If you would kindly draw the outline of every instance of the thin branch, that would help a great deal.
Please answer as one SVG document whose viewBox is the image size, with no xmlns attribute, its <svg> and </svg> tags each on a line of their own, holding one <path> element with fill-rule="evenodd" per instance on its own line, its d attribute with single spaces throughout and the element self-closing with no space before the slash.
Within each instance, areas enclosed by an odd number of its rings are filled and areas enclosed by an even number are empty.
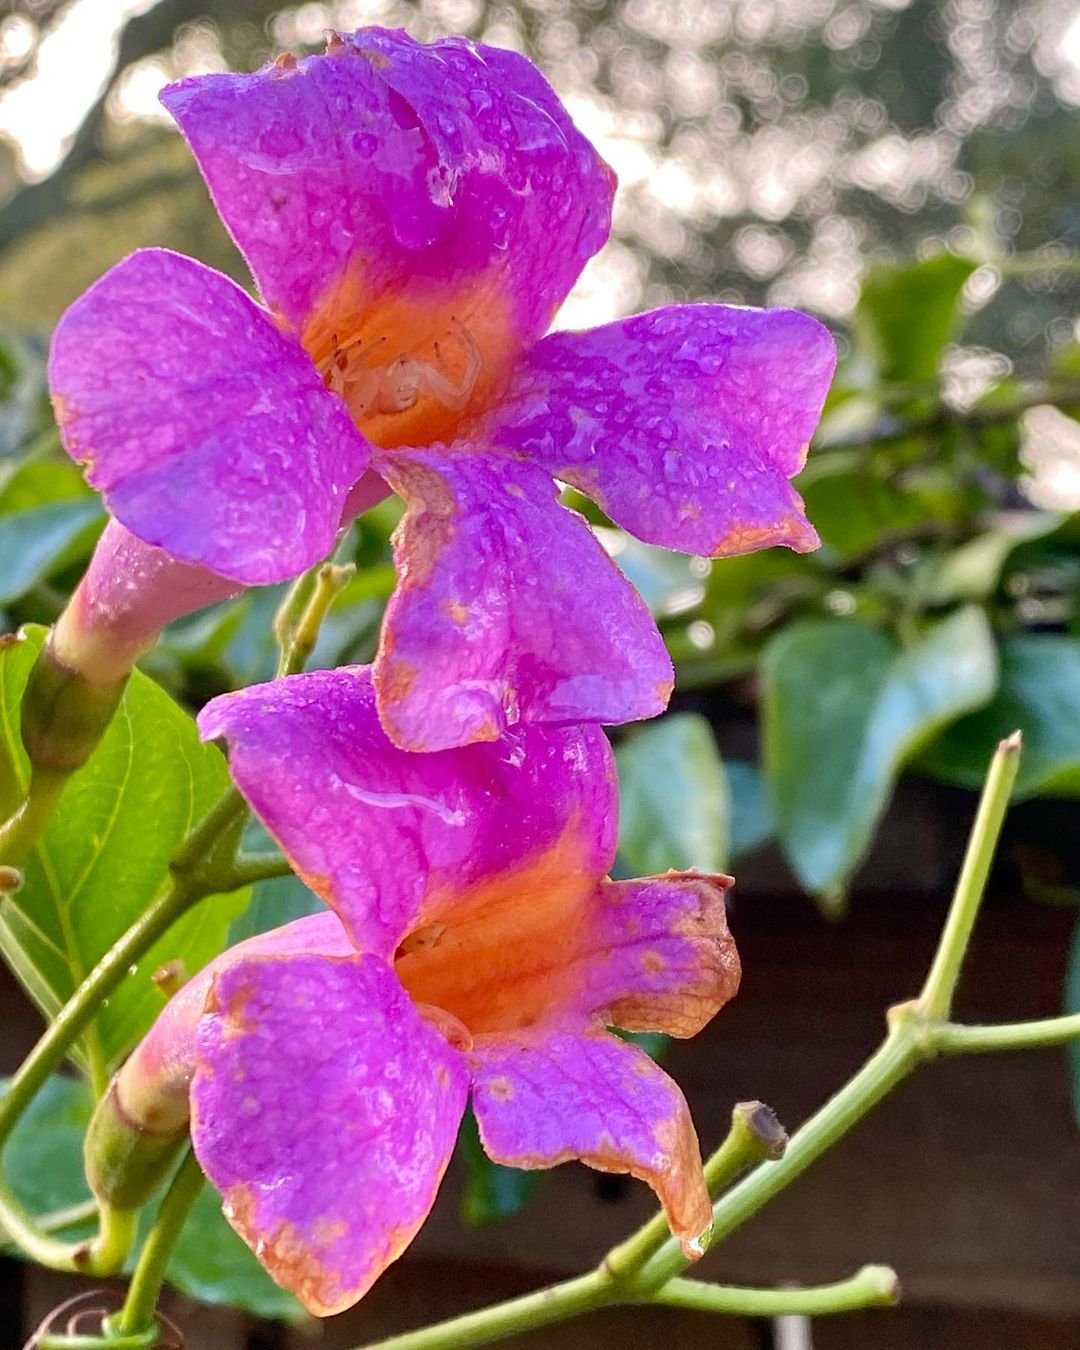
<svg viewBox="0 0 1080 1350">
<path fill-rule="evenodd" d="M 899 1282 L 894 1270 L 885 1266 L 867 1265 L 847 1280 L 810 1288 L 760 1289 L 716 1285 L 705 1282 L 680 1278 L 673 1279 L 653 1295 L 649 1301 L 669 1306 L 720 1314 L 754 1317 L 774 1317 L 788 1315 L 821 1316 L 879 1306 L 894 1306 L 899 1300 Z"/>
<path fill-rule="evenodd" d="M 819 451 L 860 450 L 874 446 L 932 434 L 953 427 L 962 427 L 978 429 L 1010 423 L 1032 408 L 1046 404 L 1066 407 L 1080 404 L 1080 382 L 1035 385 L 1007 403 L 973 407 L 966 410 L 955 409 L 942 402 L 923 417 L 907 418 L 887 415 L 867 429 L 850 435 L 821 439 L 814 444 Z"/>
</svg>

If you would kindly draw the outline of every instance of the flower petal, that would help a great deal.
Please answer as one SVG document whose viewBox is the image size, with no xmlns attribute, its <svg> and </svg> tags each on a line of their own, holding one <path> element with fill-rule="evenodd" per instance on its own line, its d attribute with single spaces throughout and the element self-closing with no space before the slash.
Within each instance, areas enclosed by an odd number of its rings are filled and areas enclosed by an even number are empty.
<svg viewBox="0 0 1080 1350">
<path fill-rule="evenodd" d="M 239 961 L 256 957 L 294 955 L 303 952 L 332 957 L 352 956 L 354 949 L 337 917 L 326 911 L 302 917 L 278 928 L 249 938 L 226 950 L 188 980 L 166 1004 L 152 1026 L 121 1067 L 116 1080 L 117 1097 L 126 1118 L 137 1128 L 163 1134 L 186 1122 L 190 1110 L 189 1091 L 195 1064 L 197 1027 L 206 1007 L 208 994 L 217 975 Z"/>
<path fill-rule="evenodd" d="M 453 924 L 434 942 L 399 956 L 396 972 L 415 1001 L 447 1009 L 476 1034 L 508 1032 L 552 1021 L 582 1029 L 605 1025 L 694 1036 L 736 992 L 740 975 L 739 958 L 727 928 L 723 893 L 731 878 L 672 873 L 664 877 L 574 887 L 568 877 L 546 891 L 509 889 L 501 896 L 483 895 L 457 906 Z"/>
<path fill-rule="evenodd" d="M 829 386 L 836 359 L 834 340 L 818 322 L 796 311 L 742 309 L 702 303 L 661 309 L 588 331 L 553 334 L 537 345 L 516 369 L 512 389 L 484 432 L 501 448 L 523 453 L 592 497 L 619 524 L 647 542 L 707 556 L 727 556 L 779 543 L 806 552 L 819 542 L 788 479 L 800 470 Z"/>
<path fill-rule="evenodd" d="M 519 721 L 621 723 L 657 715 L 666 705 L 674 680 L 669 656 L 643 601 L 619 572 L 581 518 L 558 504 L 552 480 L 541 469 L 460 443 L 448 451 L 412 451 L 382 458 L 379 468 L 406 501 L 408 509 L 394 540 L 400 583 L 387 608 L 375 673 L 380 715 L 393 741 L 409 750 L 431 750 L 496 737 Z"/>
<path fill-rule="evenodd" d="M 408 755 L 391 745 L 379 722 L 368 668 L 355 667 L 298 676 L 219 697 L 205 708 L 198 719 L 203 738 L 226 737 L 233 778 L 309 886 L 336 910 L 359 948 L 391 956 L 404 936 L 462 904 L 471 893 L 492 900 L 504 890 L 517 896 L 561 882 L 569 887 L 594 884 L 613 862 L 617 824 L 617 797 L 612 753 L 599 727 L 527 727 L 499 742 L 422 756 Z"/>
<path fill-rule="evenodd" d="M 58 420 L 69 454 L 88 465 L 87 481 L 103 492 L 110 511 L 133 535 L 182 561 L 198 564 L 244 584 L 261 584 L 293 576 L 326 555 L 333 545 L 348 491 L 368 466 L 369 448 L 353 426 L 341 401 L 326 391 L 302 348 L 228 278 L 186 257 L 157 249 L 136 252 L 112 269 L 67 310 L 54 334 L 48 374 Z"/>
<path fill-rule="evenodd" d="M 468 1072 L 464 1059 L 417 1012 L 387 966 L 376 957 L 332 958 L 306 954 L 247 959 L 219 973 L 198 1032 L 198 1066 L 192 1086 L 192 1139 L 199 1163 L 222 1195 L 225 1216 L 277 1282 L 295 1293 L 312 1313 L 325 1317 L 353 1305 L 410 1243 L 430 1209 L 451 1154 L 467 1096 Z"/>
<path fill-rule="evenodd" d="M 166 89 L 161 97 L 188 140 L 223 218 L 248 261 L 266 302 L 300 334 L 317 361 L 346 342 L 391 343 L 387 361 L 404 352 L 430 360 L 431 344 L 455 322 L 469 329 L 489 374 L 542 334 L 585 263 L 607 238 L 614 177 L 571 121 L 537 68 L 518 54 L 451 37 L 423 46 L 402 32 L 370 28 L 350 36 L 331 35 L 327 55 L 274 63 L 251 75 L 215 74 L 187 79 Z"/>
<path fill-rule="evenodd" d="M 628 1172 L 650 1184 L 663 1205 L 672 1229 L 690 1259 L 702 1255 L 701 1240 L 712 1220 L 712 1210 L 704 1180 L 698 1142 L 685 1099 L 676 1084 L 638 1048 L 601 1031 L 585 1035 L 559 1030 L 526 1035 L 478 1037 L 469 1056 L 473 1069 L 473 1105 L 484 1149 L 495 1162 L 526 1169 L 545 1168 L 576 1158 L 603 1172 Z"/>
</svg>

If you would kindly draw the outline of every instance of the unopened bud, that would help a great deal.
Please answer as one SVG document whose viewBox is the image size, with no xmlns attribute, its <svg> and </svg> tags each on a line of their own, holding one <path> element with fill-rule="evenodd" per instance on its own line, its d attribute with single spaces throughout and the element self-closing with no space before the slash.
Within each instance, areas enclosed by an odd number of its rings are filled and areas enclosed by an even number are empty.
<svg viewBox="0 0 1080 1350">
<path fill-rule="evenodd" d="M 122 697 L 127 676 L 105 685 L 96 685 L 58 659 L 51 640 L 42 650 L 30 674 L 22 701 L 21 728 L 23 742 L 35 773 L 70 774 L 83 765 L 90 757 L 108 726 Z"/>
<path fill-rule="evenodd" d="M 177 958 L 164 963 L 154 971 L 151 977 L 153 983 L 166 998 L 170 998 L 180 990 L 187 982 L 189 977 L 185 963 L 182 959 Z"/>
<path fill-rule="evenodd" d="M 175 1117 L 162 1119 L 154 1129 L 139 1123 L 124 1107 L 118 1078 L 114 1078 L 91 1119 L 84 1142 L 84 1154 L 88 1184 L 96 1197 L 116 1209 L 136 1209 L 144 1205 L 158 1187 L 187 1137 L 187 1109 Z"/>
</svg>

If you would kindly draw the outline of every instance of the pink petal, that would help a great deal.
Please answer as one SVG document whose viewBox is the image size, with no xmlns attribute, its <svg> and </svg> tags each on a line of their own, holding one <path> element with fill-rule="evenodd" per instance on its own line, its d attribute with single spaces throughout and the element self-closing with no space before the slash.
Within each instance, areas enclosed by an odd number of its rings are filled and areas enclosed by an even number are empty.
<svg viewBox="0 0 1080 1350">
<path fill-rule="evenodd" d="M 740 969 L 736 948 L 727 929 L 723 892 L 731 878 L 681 874 L 635 881 L 595 883 L 587 876 L 577 885 L 570 871 L 550 878 L 461 899 L 447 928 L 432 941 L 398 957 L 396 971 L 415 1001 L 445 1008 L 477 1035 L 509 1032 L 553 1022 L 583 1030 L 609 1025 L 688 1036 L 696 1034 L 737 991 Z"/>
<path fill-rule="evenodd" d="M 417 1013 L 390 970 L 378 957 L 329 958 L 315 955 L 281 956 L 234 963 L 218 975 L 198 1035 L 198 1067 L 192 1087 L 192 1137 L 199 1163 L 222 1195 L 225 1216 L 278 1283 L 294 1292 L 314 1315 L 327 1316 L 351 1306 L 407 1247 L 430 1210 L 454 1145 L 467 1094 L 468 1074 L 464 1059 Z"/>
<path fill-rule="evenodd" d="M 120 1069 L 117 1082 L 118 1099 L 126 1117 L 138 1127 L 162 1134 L 181 1125 L 190 1115 L 189 1090 L 195 1066 L 197 1028 L 215 977 L 233 964 L 254 957 L 315 953 L 330 957 L 351 957 L 354 949 L 337 917 L 324 912 L 304 917 L 234 945 L 205 966 L 173 996 Z"/>
<path fill-rule="evenodd" d="M 414 451 L 382 457 L 379 467 L 409 507 L 394 541 L 400 584 L 388 606 L 375 672 L 380 714 L 392 740 L 408 750 L 434 750 L 478 740 L 492 740 L 517 723 L 590 721 L 613 724 L 654 716 L 665 708 L 674 680 L 669 656 L 643 601 L 619 572 L 581 518 L 559 504 L 549 475 L 533 466 L 458 443 L 451 450 Z"/>
<path fill-rule="evenodd" d="M 818 546 L 817 535 L 804 517 L 801 499 L 786 481 L 801 469 L 837 360 L 833 339 L 817 321 L 796 311 L 739 309 L 719 305 L 697 304 L 661 309 L 588 331 L 553 334 L 537 345 L 518 366 L 510 392 L 485 432 L 499 447 L 523 453 L 594 499 L 620 525 L 647 542 L 709 556 L 739 554 L 779 543 L 801 552 Z"/>
<path fill-rule="evenodd" d="M 664 1207 L 672 1229 L 691 1259 L 702 1254 L 701 1240 L 712 1220 L 711 1203 L 705 1186 L 698 1142 L 686 1102 L 677 1085 L 639 1049 L 601 1031 L 585 1035 L 559 1030 L 478 1038 L 469 1057 L 473 1067 L 473 1104 L 484 1149 L 495 1162 L 526 1169 L 546 1168 L 574 1158 L 604 1172 L 628 1172 L 651 1185 Z"/>
<path fill-rule="evenodd" d="M 392 746 L 379 722 L 368 668 L 354 667 L 299 676 L 223 696 L 210 703 L 198 719 L 203 738 L 226 737 L 234 779 L 305 880 L 339 914 L 359 948 L 390 956 L 405 935 L 460 907 L 465 897 L 485 886 L 514 890 L 524 876 L 553 876 L 570 886 L 592 883 L 610 867 L 614 856 L 617 807 L 613 760 L 604 734 L 597 727 L 525 727 L 502 741 L 421 756 L 407 754 Z"/>
<path fill-rule="evenodd" d="M 249 585 L 289 578 L 328 554 L 333 544 L 349 490 L 366 469 L 370 453 L 339 399 L 328 393 L 301 347 L 228 278 L 181 255 L 155 249 L 136 252 L 112 269 L 69 308 L 55 331 L 49 365 L 50 386 L 65 445 L 72 457 L 88 464 L 87 480 L 104 494 L 109 510 L 133 535 L 181 560 Z"/>
<path fill-rule="evenodd" d="M 613 176 L 572 123 L 540 73 L 524 57 L 455 37 L 421 45 L 402 32 L 369 27 L 353 35 L 332 35 L 327 55 L 270 64 L 252 75 L 200 75 L 167 88 L 161 97 L 189 141 L 218 209 L 249 263 L 267 303 L 301 333 L 320 315 L 341 332 L 349 315 L 397 300 L 421 316 L 425 305 L 456 295 L 456 317 L 468 325 L 494 307 L 503 313 L 502 345 L 528 344 L 543 332 L 586 261 L 603 244 L 609 229 Z"/>
</svg>

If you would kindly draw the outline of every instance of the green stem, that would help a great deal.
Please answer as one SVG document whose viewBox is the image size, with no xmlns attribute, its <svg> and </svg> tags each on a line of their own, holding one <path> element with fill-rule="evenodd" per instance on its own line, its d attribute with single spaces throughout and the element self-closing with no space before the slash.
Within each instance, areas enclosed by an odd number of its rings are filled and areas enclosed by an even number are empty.
<svg viewBox="0 0 1080 1350">
<path fill-rule="evenodd" d="M 895 1025 L 883 1044 L 850 1081 L 793 1135 L 782 1159 L 761 1165 L 714 1204 L 714 1222 L 708 1246 L 719 1243 L 783 1190 L 895 1087 L 927 1053 L 920 1037 L 913 1033 L 912 1024 L 904 1020 Z M 654 1290 L 685 1271 L 689 1264 L 678 1243 L 670 1238 L 641 1272 L 640 1284 Z"/>
<path fill-rule="evenodd" d="M 899 1285 L 896 1273 L 886 1266 L 867 1265 L 848 1279 L 819 1287 L 770 1290 L 722 1286 L 679 1278 L 673 1279 L 651 1297 L 650 1301 L 669 1306 L 714 1313 L 752 1317 L 774 1317 L 788 1315 L 816 1316 L 846 1312 L 877 1306 L 894 1306 L 899 1300 Z"/>
<path fill-rule="evenodd" d="M 1080 1013 L 1013 1024 L 984 1026 L 964 1026 L 945 1024 L 935 1029 L 932 1034 L 934 1047 L 942 1054 L 977 1053 L 1059 1046 L 1080 1038 Z"/>
<path fill-rule="evenodd" d="M 115 1331 L 122 1335 L 142 1333 L 152 1328 L 158 1299 L 171 1254 L 192 1206 L 204 1183 L 204 1177 L 193 1152 L 189 1149 L 179 1167 L 160 1206 L 138 1260 L 123 1308 L 117 1318 L 109 1320 L 115 1323 Z"/>
<path fill-rule="evenodd" d="M 940 1022 L 947 1018 L 980 905 L 1018 769 L 1022 742 L 1020 733 L 1016 732 L 1000 743 L 990 766 L 943 933 L 931 967 L 918 1001 L 922 1013 L 930 1022 Z"/>
<path fill-rule="evenodd" d="M 31 778 L 26 797 L 14 815 L 0 827 L 0 863 L 21 868 L 51 815 L 68 780 L 67 774 L 35 772 Z"/>
<path fill-rule="evenodd" d="M 479 1311 L 369 1345 L 362 1350 L 446 1350 L 458 1347 L 473 1347 L 499 1340 L 516 1333 L 555 1323 L 596 1308 L 612 1298 L 612 1284 L 600 1271 L 594 1272 Z"/>
<path fill-rule="evenodd" d="M 294 641 L 296 632 L 312 593 L 319 564 L 303 573 L 292 582 L 276 612 L 273 623 L 273 632 L 280 654 L 276 675 L 283 675 L 285 661 Z"/>
<path fill-rule="evenodd" d="M 850 1081 L 794 1134 L 780 1158 L 763 1163 L 714 1203 L 710 1246 L 720 1242 L 782 1191 L 847 1132 L 919 1064 L 941 1051 L 982 1050 L 1057 1043 L 1080 1032 L 1080 1016 L 995 1028 L 963 1028 L 941 1023 L 937 1008 L 948 1008 L 979 906 L 1015 774 L 1020 746 L 1018 735 L 1003 741 L 991 765 L 960 878 L 921 999 L 891 1009 L 886 1040 Z M 783 1291 L 727 1289 L 678 1278 L 689 1264 L 678 1243 L 670 1235 L 656 1248 L 657 1221 L 653 1220 L 627 1242 L 616 1248 L 594 1273 L 506 1303 L 378 1343 L 367 1350 L 449 1350 L 483 1344 L 614 1302 L 656 1302 L 747 1315 L 830 1312 L 894 1302 L 898 1295 L 895 1275 L 882 1267 L 866 1267 L 850 1280 L 819 1289 Z M 731 1134 L 707 1167 L 711 1187 L 720 1188 L 736 1175 L 745 1158 L 737 1117 Z"/>
<path fill-rule="evenodd" d="M 937 1024 L 947 1015 L 980 904 L 1019 763 L 1020 737 L 1018 732 L 1000 744 L 991 763 L 954 895 L 932 965 L 919 1000 L 891 1010 L 889 1034 L 883 1044 L 857 1074 L 793 1136 L 782 1160 L 765 1164 L 715 1203 L 710 1247 L 723 1240 L 795 1179 L 868 1112 L 920 1062 L 936 1053 Z M 670 1238 L 640 1274 L 647 1287 L 656 1288 L 685 1270 L 688 1263 L 678 1244 Z"/>
<path fill-rule="evenodd" d="M 704 1165 L 705 1182 L 711 1196 L 715 1196 L 753 1165 L 767 1158 L 781 1157 L 787 1145 L 787 1136 L 769 1108 L 761 1102 L 740 1102 L 733 1108 L 731 1128 L 725 1139 Z M 605 1259 L 604 1266 L 617 1282 L 632 1279 L 670 1239 L 670 1229 L 666 1215 L 661 1211 L 625 1242 L 614 1248 Z"/>
<path fill-rule="evenodd" d="M 77 1333 L 73 1334 L 48 1333 L 33 1342 L 38 1350 L 153 1350 L 158 1338 L 156 1330 L 152 1333 L 120 1337 L 110 1336 L 106 1339 L 101 1335 Z"/>
<path fill-rule="evenodd" d="M 732 1115 L 732 1126 L 726 1139 L 704 1164 L 704 1174 L 708 1191 L 713 1198 L 718 1195 L 754 1164 L 766 1160 L 776 1160 L 783 1156 L 788 1144 L 788 1137 L 771 1109 L 758 1101 L 736 1103 Z"/>
<path fill-rule="evenodd" d="M 282 647 L 277 676 L 281 677 L 301 673 L 314 648 L 322 623 L 339 592 L 346 586 L 355 573 L 355 564 L 323 563 L 315 572 L 313 583 L 309 590 L 299 590 L 287 598 L 288 618 L 276 627 Z M 307 597 L 301 609 L 299 605 L 300 597 Z"/>
<path fill-rule="evenodd" d="M 1080 273 L 1080 256 L 1072 252 L 1063 257 L 1053 253 L 1045 255 L 1036 252 L 1008 257 L 995 261 L 991 261 L 989 265 L 1006 277 L 1011 278 L 1031 276 Z"/>
<path fill-rule="evenodd" d="M 265 854 L 241 854 L 236 860 L 229 874 L 229 890 L 234 890 L 266 880 L 293 875 L 293 870 L 287 859 L 281 854 L 267 853 Z"/>
<path fill-rule="evenodd" d="M 232 857 L 222 858 L 226 842 L 237 837 L 247 808 L 239 794 L 231 788 L 187 838 L 173 859 L 173 883 L 98 962 L 59 1013 L 11 1079 L 0 1103 L 0 1149 L 49 1075 L 60 1066 L 75 1041 L 90 1024 L 105 999 L 121 984 L 132 966 L 199 900 L 228 886 Z M 60 1270 L 78 1270 L 101 1276 L 116 1273 L 127 1253 L 117 1259 L 121 1221 L 104 1212 L 102 1233 L 88 1243 L 62 1244 L 45 1234 L 0 1177 L 0 1226 L 39 1263 Z"/>
<path fill-rule="evenodd" d="M 36 1220 L 36 1226 L 39 1231 L 45 1233 L 52 1233 L 89 1222 L 97 1218 L 99 1211 L 97 1200 L 90 1199 L 49 1213 Z M 6 1235 L 0 1232 L 0 1251 L 9 1246 L 16 1246 L 13 1240 L 9 1243 L 5 1241 Z"/>
</svg>

